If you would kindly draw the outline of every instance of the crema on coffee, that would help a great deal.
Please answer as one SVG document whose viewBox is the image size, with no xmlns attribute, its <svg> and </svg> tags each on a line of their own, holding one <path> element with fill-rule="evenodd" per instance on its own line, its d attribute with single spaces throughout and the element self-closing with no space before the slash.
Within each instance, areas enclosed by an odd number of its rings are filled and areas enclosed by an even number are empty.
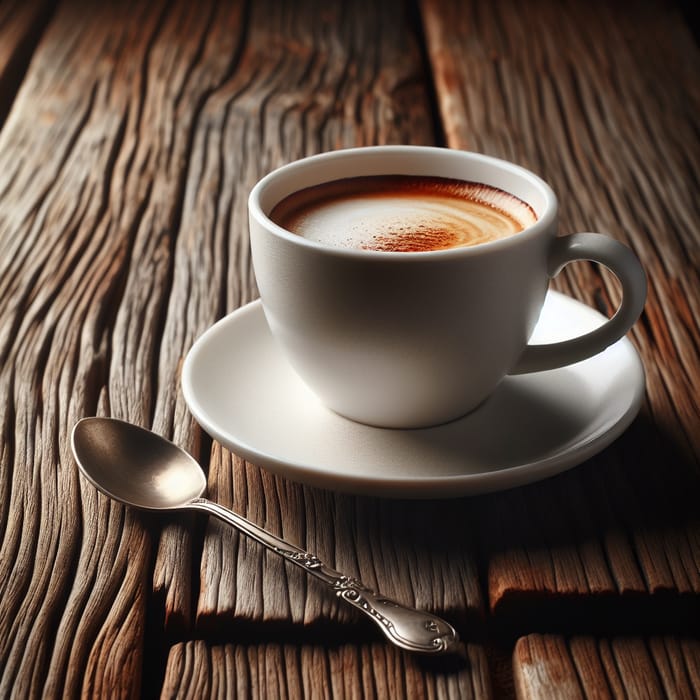
<svg viewBox="0 0 700 700">
<path fill-rule="evenodd" d="M 336 247 L 395 252 L 420 252 L 475 245 L 503 238 L 517 233 L 535 223 L 536 217 L 530 206 L 513 195 L 489 185 L 452 179 L 418 176 L 384 175 L 358 177 L 332 181 L 295 192 L 278 203 L 271 212 L 270 218 L 285 229 L 313 241 Z"/>
</svg>

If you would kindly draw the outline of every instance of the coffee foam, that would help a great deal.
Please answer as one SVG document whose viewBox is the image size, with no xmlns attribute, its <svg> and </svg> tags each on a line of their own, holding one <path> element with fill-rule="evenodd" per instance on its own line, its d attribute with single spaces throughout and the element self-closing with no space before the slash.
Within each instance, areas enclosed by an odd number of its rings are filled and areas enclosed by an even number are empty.
<svg viewBox="0 0 700 700">
<path fill-rule="evenodd" d="M 536 217 L 531 208 L 515 196 L 493 187 L 477 183 L 439 178 L 404 176 L 370 176 L 334 181 L 296 192 L 280 202 L 271 213 L 272 220 L 287 229 L 310 240 L 337 247 L 396 252 L 416 252 L 474 245 L 510 236 L 535 223 Z"/>
</svg>

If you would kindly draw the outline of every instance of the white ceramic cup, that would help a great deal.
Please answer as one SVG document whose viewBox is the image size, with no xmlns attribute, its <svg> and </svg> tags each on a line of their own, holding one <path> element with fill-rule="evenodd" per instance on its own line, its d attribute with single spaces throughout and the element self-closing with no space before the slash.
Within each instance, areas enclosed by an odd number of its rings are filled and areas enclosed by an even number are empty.
<svg viewBox="0 0 700 700">
<path fill-rule="evenodd" d="M 298 374 L 329 409 L 355 421 L 383 427 L 410 428 L 430 426 L 458 418 L 478 406 L 495 388 L 505 375 L 551 369 L 574 363 L 597 353 L 623 336 L 641 314 L 646 296 L 646 278 L 637 257 L 625 246 L 606 236 L 587 232 L 556 238 L 558 202 L 551 188 L 540 178 L 515 164 L 474 153 L 440 148 L 407 146 L 379 146 L 330 152 L 296 161 L 273 171 L 257 183 L 248 200 L 253 266 L 269 328 Z M 273 206 L 294 191 L 341 178 L 384 174 L 436 176 L 483 183 L 503 189 L 528 203 L 538 216 L 535 224 L 510 237 L 473 246 L 426 252 L 385 252 L 348 249 L 316 243 L 283 229 L 268 218 Z M 624 297 L 615 315 L 597 330 L 567 341 L 544 345 L 527 345 L 544 302 L 549 281 L 567 262 L 591 259 L 611 269 L 621 282 Z"/>
</svg>

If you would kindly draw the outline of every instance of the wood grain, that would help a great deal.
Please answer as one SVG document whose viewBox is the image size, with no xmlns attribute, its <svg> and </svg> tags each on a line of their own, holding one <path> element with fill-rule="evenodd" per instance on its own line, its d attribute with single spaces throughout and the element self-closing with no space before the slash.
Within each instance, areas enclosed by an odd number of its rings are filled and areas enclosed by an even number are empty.
<svg viewBox="0 0 700 700">
<path fill-rule="evenodd" d="M 636 612 L 653 612 L 654 621 L 671 626 L 697 613 L 700 590 L 700 525 L 696 503 L 700 489 L 700 408 L 698 235 L 695 223 L 700 217 L 696 192 L 700 160 L 696 116 L 700 101 L 697 79 L 700 54 L 679 13 L 667 5 L 649 2 L 636 5 L 633 13 L 618 4 L 601 3 L 461 3 L 425 0 L 421 6 L 443 125 L 450 146 L 475 149 L 520 162 L 542 174 L 561 196 L 561 230 L 600 230 L 628 244 L 637 252 L 647 271 L 650 289 L 645 312 L 631 333 L 647 370 L 647 399 L 639 419 L 614 446 L 582 468 L 534 487 L 481 499 L 479 522 L 487 551 L 490 605 L 495 612 L 522 614 L 529 624 L 568 625 L 555 611 L 578 612 L 575 619 L 584 625 L 592 610 L 610 610 L 615 624 L 633 625 Z M 618 304 L 617 282 L 589 265 L 576 265 L 555 279 L 554 286 L 609 313 Z"/>
<path fill-rule="evenodd" d="M 97 497 L 93 488 L 80 482 L 67 446 L 70 427 L 81 416 L 104 412 L 150 426 L 159 403 L 171 397 L 157 382 L 162 333 L 170 301 L 174 241 L 180 225 L 186 166 L 199 106 L 213 87 L 226 78 L 230 56 L 207 48 L 208 29 L 218 19 L 209 11 L 122 2 L 97 6 L 67 3 L 60 7 L 42 40 L 0 138 L 0 221 L 2 394 L 2 462 L 3 562 L 0 584 L 4 603 L 2 622 L 2 695 L 14 687 L 18 693 L 137 695 L 141 683 L 147 603 L 151 596 L 152 551 L 158 535 L 156 523 Z"/>
<path fill-rule="evenodd" d="M 700 691 L 700 642 L 696 639 L 673 637 L 623 637 L 608 639 L 596 639 L 592 637 L 563 637 L 551 635 L 529 635 L 517 641 L 514 653 L 514 665 L 515 687 L 518 698 L 611 698 L 628 697 L 651 698 L 697 698 Z"/>
<path fill-rule="evenodd" d="M 14 99 L 37 43 L 50 17 L 52 8 L 50 2 L 24 2 L 20 0 L 5 0 L 0 6 L 0 128 L 3 123 Z"/>
<path fill-rule="evenodd" d="M 492 695 L 484 653 L 478 645 L 467 645 L 460 654 L 449 660 L 436 661 L 402 653 L 385 645 L 317 645 L 301 644 L 207 645 L 202 640 L 174 645 L 170 650 L 166 674 L 161 697 L 325 698 L 371 698 L 424 697 L 489 699 Z"/>
</svg>

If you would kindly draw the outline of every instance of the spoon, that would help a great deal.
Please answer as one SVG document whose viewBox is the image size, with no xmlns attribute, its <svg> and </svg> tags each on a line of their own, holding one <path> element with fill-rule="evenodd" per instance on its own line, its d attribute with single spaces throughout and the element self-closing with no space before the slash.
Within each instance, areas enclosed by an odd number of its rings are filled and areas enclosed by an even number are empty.
<svg viewBox="0 0 700 700">
<path fill-rule="evenodd" d="M 117 419 L 93 417 L 82 419 L 74 426 L 71 437 L 72 450 L 80 470 L 94 486 L 111 498 L 131 506 L 151 510 L 176 510 L 183 509 L 203 511 L 224 521 L 290 562 L 299 566 L 328 585 L 339 597 L 355 607 L 374 621 L 389 640 L 398 647 L 410 651 L 435 654 L 454 649 L 459 637 L 451 625 L 437 616 L 405 606 L 374 592 L 357 579 L 343 574 L 328 566 L 316 556 L 279 538 L 232 511 L 202 497 L 206 487 L 206 478 L 199 464 L 187 453 L 166 439 L 150 431 Z"/>
</svg>

